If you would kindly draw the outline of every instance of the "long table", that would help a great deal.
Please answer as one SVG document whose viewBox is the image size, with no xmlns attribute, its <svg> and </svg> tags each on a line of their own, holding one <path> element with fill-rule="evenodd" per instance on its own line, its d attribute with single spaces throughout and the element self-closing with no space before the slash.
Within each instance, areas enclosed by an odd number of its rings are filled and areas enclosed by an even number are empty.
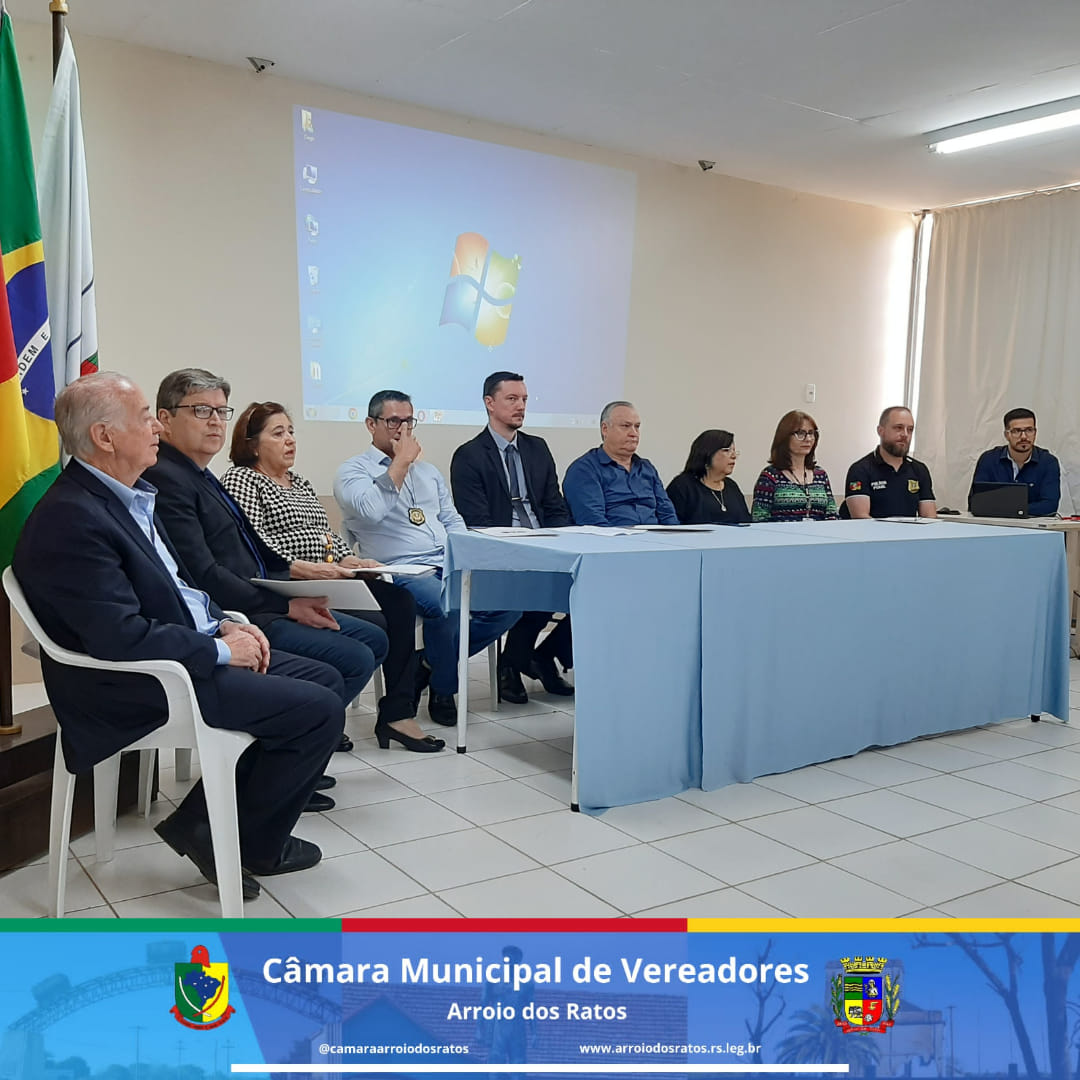
<svg viewBox="0 0 1080 1080">
<path fill-rule="evenodd" d="M 702 533 L 650 532 L 629 536 L 559 535 L 501 538 L 474 532 L 449 534 L 445 570 L 448 608 L 479 609 L 569 610 L 574 622 L 576 713 L 574 749 L 579 802 L 586 810 L 655 799 L 697 786 L 709 789 L 930 734 L 1038 713 L 1068 718 L 1068 621 L 1064 548 L 1058 538 L 1036 530 L 996 529 L 939 521 L 923 525 L 876 521 L 757 525 Z M 467 677 L 459 680 L 459 751 L 466 750 Z"/>
</svg>

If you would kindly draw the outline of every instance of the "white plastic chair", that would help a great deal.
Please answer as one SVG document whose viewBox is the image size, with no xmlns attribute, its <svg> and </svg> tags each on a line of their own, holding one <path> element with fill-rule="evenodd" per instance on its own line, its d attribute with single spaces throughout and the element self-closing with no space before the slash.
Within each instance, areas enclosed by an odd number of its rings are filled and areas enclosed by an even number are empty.
<svg viewBox="0 0 1080 1080">
<path fill-rule="evenodd" d="M 250 734 L 210 727 L 203 720 L 189 675 L 180 662 L 164 659 L 122 663 L 98 660 L 87 655 L 61 648 L 45 633 L 32 612 L 11 567 L 3 571 L 3 586 L 12 604 L 42 650 L 55 662 L 75 667 L 146 674 L 158 679 L 167 697 L 168 717 L 166 724 L 122 749 L 155 751 L 159 748 L 196 748 L 199 753 L 223 918 L 243 918 L 242 881 L 236 801 L 235 769 L 239 757 L 254 740 Z M 57 732 L 50 819 L 49 869 L 49 894 L 53 915 L 63 918 L 75 775 L 68 771 Z M 113 857 L 120 757 L 120 752 L 94 766 L 95 842 L 98 862 L 108 861 Z M 151 755 L 141 755 L 139 779 L 143 780 L 144 764 Z"/>
<path fill-rule="evenodd" d="M 148 819 L 151 810 L 153 778 L 153 766 L 157 758 L 157 750 L 145 750 L 140 755 L 140 767 L 138 783 L 138 811 Z M 191 779 L 192 748 L 188 747 L 175 747 L 174 752 L 174 778 L 181 783 Z M 225 610 L 225 615 L 232 621 L 242 623 L 251 623 L 246 615 L 237 611 Z"/>
<path fill-rule="evenodd" d="M 498 685 L 499 640 L 489 645 L 487 650 L 490 696 L 490 711 L 498 711 L 499 704 Z M 385 695 L 385 685 L 381 665 L 374 672 L 372 681 L 376 702 Z M 423 649 L 423 621 L 422 617 L 417 617 L 415 633 L 415 647 L 418 651 Z M 359 701 L 358 696 L 349 707 L 355 707 Z"/>
</svg>

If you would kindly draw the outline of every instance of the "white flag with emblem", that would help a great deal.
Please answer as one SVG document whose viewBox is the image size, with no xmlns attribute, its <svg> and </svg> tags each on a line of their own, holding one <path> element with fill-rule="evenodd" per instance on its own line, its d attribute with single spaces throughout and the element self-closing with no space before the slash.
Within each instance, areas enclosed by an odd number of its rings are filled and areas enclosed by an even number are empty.
<svg viewBox="0 0 1080 1080">
<path fill-rule="evenodd" d="M 70 36 L 67 32 L 56 74 L 42 145 L 38 175 L 38 194 L 46 267 L 46 284 L 50 313 L 55 386 L 57 391 L 83 374 L 98 370 L 98 347 L 89 201 L 81 117 L 78 72 Z"/>
</svg>

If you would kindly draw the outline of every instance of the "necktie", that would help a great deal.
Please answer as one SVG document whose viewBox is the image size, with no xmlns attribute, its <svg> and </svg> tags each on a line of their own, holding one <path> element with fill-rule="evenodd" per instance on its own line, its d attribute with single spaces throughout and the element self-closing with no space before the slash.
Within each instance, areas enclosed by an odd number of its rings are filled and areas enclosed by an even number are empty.
<svg viewBox="0 0 1080 1080">
<path fill-rule="evenodd" d="M 241 535 L 247 548 L 254 559 L 259 571 L 259 575 L 262 579 L 267 577 L 266 567 L 253 540 L 249 534 L 250 524 L 240 508 L 214 474 L 207 469 L 203 473 L 219 494 L 236 520 Z"/>
<path fill-rule="evenodd" d="M 505 455 L 508 472 L 510 496 L 514 515 L 519 526 L 526 528 L 534 528 L 531 519 L 525 509 L 517 471 L 517 453 L 515 445 L 511 444 L 505 448 Z"/>
</svg>

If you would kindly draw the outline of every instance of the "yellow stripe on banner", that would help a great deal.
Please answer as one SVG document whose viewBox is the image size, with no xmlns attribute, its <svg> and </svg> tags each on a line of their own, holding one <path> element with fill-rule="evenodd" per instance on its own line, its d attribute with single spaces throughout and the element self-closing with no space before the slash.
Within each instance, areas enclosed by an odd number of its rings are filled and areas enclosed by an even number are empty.
<svg viewBox="0 0 1080 1080">
<path fill-rule="evenodd" d="M 870 933 L 999 933 L 1076 932 L 1078 920 L 1067 918 L 968 918 L 928 917 L 921 918 L 768 918 L 687 919 L 687 930 L 691 933 L 829 933 L 849 937 Z"/>
<path fill-rule="evenodd" d="M 23 409 L 20 381 L 14 377 L 0 384 L 0 462 L 4 463 L 0 471 L 0 506 L 5 505 L 26 482 L 58 462 L 59 456 L 57 429 L 53 422 Z"/>
<path fill-rule="evenodd" d="M 3 270 L 5 283 L 11 281 L 18 272 L 32 265 L 39 263 L 44 260 L 43 245 L 41 241 L 37 241 L 3 255 Z"/>
</svg>

